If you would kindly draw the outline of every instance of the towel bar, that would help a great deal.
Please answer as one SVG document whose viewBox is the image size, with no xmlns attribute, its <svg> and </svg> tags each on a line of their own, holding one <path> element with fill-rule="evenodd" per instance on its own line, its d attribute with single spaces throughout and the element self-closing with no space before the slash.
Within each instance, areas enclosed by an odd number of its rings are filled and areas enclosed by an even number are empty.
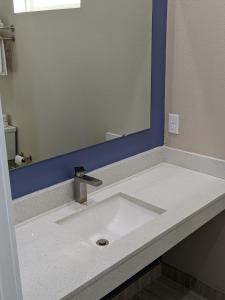
<svg viewBox="0 0 225 300">
<path fill-rule="evenodd" d="M 3 30 L 11 30 L 13 33 L 15 30 L 15 26 L 14 25 L 10 25 L 8 26 L 4 26 L 0 27 L 0 31 Z"/>
<path fill-rule="evenodd" d="M 10 40 L 14 42 L 15 41 L 15 37 L 14 36 L 10 37 L 4 37 L 0 36 L 0 40 Z"/>
</svg>

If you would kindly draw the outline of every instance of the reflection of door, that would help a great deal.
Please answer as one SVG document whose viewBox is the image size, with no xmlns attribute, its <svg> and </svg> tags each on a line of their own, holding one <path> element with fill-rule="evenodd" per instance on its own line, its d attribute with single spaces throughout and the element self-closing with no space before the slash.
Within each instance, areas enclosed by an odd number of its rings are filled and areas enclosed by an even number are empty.
<svg viewBox="0 0 225 300">
<path fill-rule="evenodd" d="M 11 299 L 16 300 L 22 300 L 22 294 L 20 281 L 19 274 L 19 270 L 17 253 L 15 236 L 15 232 L 12 220 L 11 204 L 12 202 L 10 190 L 9 175 L 8 170 L 6 150 L 4 131 L 3 120 L 1 106 L 1 100 L 0 103 L 0 300 L 7 300 Z"/>
</svg>

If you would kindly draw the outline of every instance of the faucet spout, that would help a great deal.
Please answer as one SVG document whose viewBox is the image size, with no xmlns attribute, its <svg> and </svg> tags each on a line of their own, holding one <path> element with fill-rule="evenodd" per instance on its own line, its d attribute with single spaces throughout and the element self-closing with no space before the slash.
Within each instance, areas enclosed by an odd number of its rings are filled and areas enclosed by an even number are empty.
<svg viewBox="0 0 225 300">
<path fill-rule="evenodd" d="M 74 193 L 75 201 L 79 203 L 86 203 L 87 201 L 87 185 L 89 185 L 97 187 L 103 184 L 102 180 L 86 175 L 85 176 L 86 171 L 85 171 L 84 167 L 75 167 L 74 180 Z"/>
<path fill-rule="evenodd" d="M 95 187 L 97 187 L 103 184 L 102 180 L 100 180 L 96 178 L 86 175 L 81 176 L 83 177 L 78 177 L 77 180 L 79 180 L 79 181 Z"/>
</svg>

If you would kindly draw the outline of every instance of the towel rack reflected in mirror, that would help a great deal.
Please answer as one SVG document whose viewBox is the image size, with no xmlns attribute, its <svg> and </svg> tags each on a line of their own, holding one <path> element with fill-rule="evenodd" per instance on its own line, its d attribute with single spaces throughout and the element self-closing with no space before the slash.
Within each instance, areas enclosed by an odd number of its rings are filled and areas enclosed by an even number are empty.
<svg viewBox="0 0 225 300">
<path fill-rule="evenodd" d="M 14 42 L 15 41 L 15 37 L 14 36 L 10 37 L 6 37 L 0 36 L 0 40 L 10 40 Z"/>
<path fill-rule="evenodd" d="M 15 31 L 15 27 L 14 25 L 11 25 L 7 26 L 0 26 L 0 32 L 3 31 L 4 31 L 4 34 L 6 30 L 7 32 L 7 30 L 13 32 Z M 0 40 L 10 40 L 14 42 L 15 41 L 15 37 L 13 36 L 6 35 L 6 36 L 3 35 L 2 37 L 0 34 Z"/>
<path fill-rule="evenodd" d="M 10 25 L 8 26 L 4 26 L 0 27 L 0 31 L 3 30 L 11 30 L 13 33 L 15 30 L 15 26 L 14 25 Z"/>
</svg>

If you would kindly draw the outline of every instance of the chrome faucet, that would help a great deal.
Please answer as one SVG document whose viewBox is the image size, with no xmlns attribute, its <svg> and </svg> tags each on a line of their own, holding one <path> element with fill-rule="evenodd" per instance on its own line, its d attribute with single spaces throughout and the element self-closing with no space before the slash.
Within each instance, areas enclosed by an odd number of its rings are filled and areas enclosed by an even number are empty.
<svg viewBox="0 0 225 300">
<path fill-rule="evenodd" d="M 87 172 L 85 171 L 84 167 L 75 167 L 74 170 L 74 193 L 75 201 L 79 203 L 86 203 L 87 201 L 87 184 L 97 187 L 101 185 L 102 185 L 103 182 L 100 180 L 90 176 L 84 174 Z"/>
</svg>

